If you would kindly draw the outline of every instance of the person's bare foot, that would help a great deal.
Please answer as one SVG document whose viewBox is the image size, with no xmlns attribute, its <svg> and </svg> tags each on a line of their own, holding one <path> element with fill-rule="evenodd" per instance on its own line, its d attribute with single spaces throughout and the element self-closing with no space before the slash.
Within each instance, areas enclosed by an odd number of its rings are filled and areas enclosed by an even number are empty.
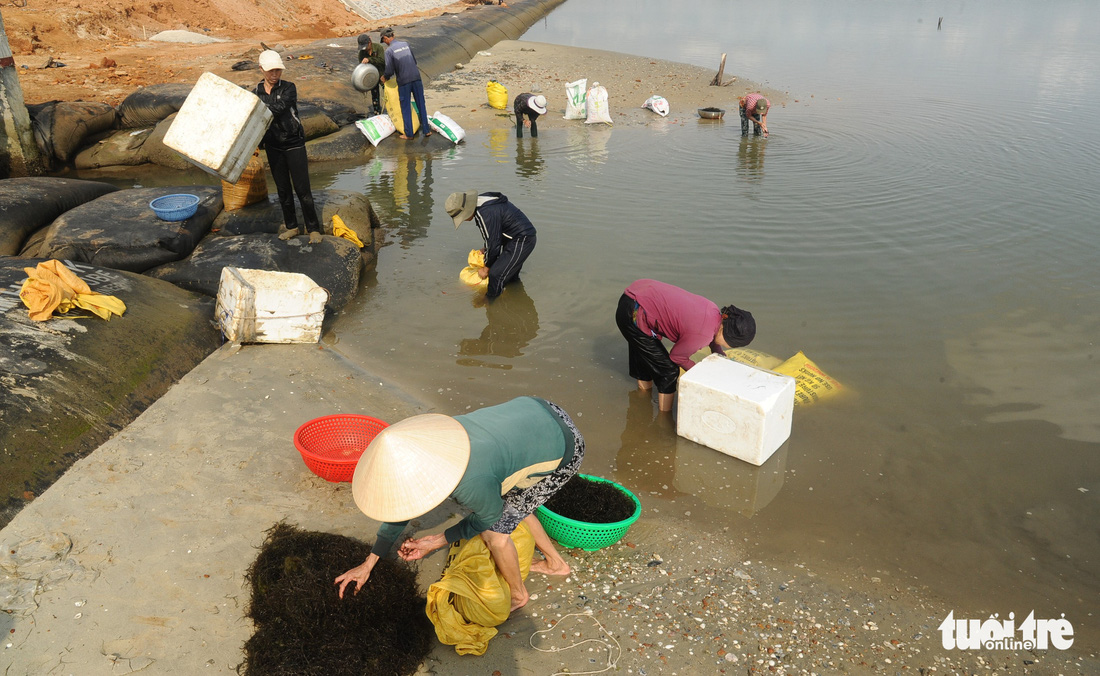
<svg viewBox="0 0 1100 676">
<path fill-rule="evenodd" d="M 534 560 L 530 567 L 531 571 L 546 575 L 555 576 L 565 576 L 570 574 L 571 569 L 568 563 L 563 560 L 556 564 L 552 564 L 548 559 Z"/>
<path fill-rule="evenodd" d="M 398 137 L 399 138 L 403 140 L 408 140 L 412 137 L 407 136 L 403 134 L 399 134 Z"/>
<path fill-rule="evenodd" d="M 510 613 L 526 605 L 529 600 L 529 595 L 526 591 L 526 589 L 522 589 L 522 597 L 513 596 L 512 595 Z"/>
</svg>

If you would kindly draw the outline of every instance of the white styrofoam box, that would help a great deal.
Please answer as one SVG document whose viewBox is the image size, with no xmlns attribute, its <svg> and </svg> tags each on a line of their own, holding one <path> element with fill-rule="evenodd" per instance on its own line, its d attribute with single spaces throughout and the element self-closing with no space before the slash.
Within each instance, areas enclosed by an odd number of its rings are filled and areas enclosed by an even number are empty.
<svg viewBox="0 0 1100 676">
<path fill-rule="evenodd" d="M 763 464 L 790 436 L 795 394 L 795 379 L 734 361 L 712 353 L 679 378 L 678 394 L 677 433 L 683 437 L 758 466 Z"/>
<path fill-rule="evenodd" d="M 164 144 L 183 155 L 190 162 L 230 183 L 236 183 L 271 122 L 272 114 L 265 104 L 253 93 L 208 72 L 201 75 L 180 109 L 163 139 Z"/>
<path fill-rule="evenodd" d="M 304 274 L 225 267 L 221 273 L 215 311 L 221 330 L 229 341 L 239 342 L 284 343 L 314 343 L 319 342 L 328 293 Z"/>
</svg>

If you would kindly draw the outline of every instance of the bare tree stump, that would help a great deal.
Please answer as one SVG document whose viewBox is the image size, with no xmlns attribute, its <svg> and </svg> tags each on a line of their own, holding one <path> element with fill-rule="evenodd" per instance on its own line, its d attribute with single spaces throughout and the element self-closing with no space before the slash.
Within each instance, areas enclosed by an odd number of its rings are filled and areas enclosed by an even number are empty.
<svg viewBox="0 0 1100 676">
<path fill-rule="evenodd" d="M 723 53 L 721 57 L 720 65 L 717 73 L 710 83 L 711 86 L 722 86 L 722 83 L 724 72 L 725 63 L 727 54 Z"/>
</svg>

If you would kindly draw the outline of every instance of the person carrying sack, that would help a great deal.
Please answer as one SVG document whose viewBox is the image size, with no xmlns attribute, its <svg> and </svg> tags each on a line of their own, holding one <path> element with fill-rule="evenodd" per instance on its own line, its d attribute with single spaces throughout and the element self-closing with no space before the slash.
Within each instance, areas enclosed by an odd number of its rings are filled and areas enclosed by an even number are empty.
<svg viewBox="0 0 1100 676">
<path fill-rule="evenodd" d="M 419 69 L 411 48 L 406 42 L 395 40 L 393 28 L 386 28 L 381 31 L 381 42 L 387 46 L 385 53 L 385 69 L 380 80 L 383 84 L 390 78 L 396 77 L 404 132 L 398 136 L 407 140 L 413 136 L 410 97 L 415 100 L 421 128 L 425 138 L 430 137 L 432 132 L 428 120 L 424 98 L 424 91 Z"/>
</svg>

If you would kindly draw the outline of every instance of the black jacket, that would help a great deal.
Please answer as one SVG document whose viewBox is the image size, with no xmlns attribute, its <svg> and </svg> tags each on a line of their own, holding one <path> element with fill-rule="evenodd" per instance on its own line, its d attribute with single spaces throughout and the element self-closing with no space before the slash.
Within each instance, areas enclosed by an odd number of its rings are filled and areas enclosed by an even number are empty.
<svg viewBox="0 0 1100 676">
<path fill-rule="evenodd" d="M 500 254 L 506 242 L 523 237 L 535 236 L 536 231 L 533 225 L 523 212 L 508 200 L 506 196 L 498 192 L 483 192 L 478 196 L 492 198 L 476 208 L 474 221 L 482 235 L 486 247 L 485 265 L 490 267 Z"/>
<path fill-rule="evenodd" d="M 273 114 L 273 119 L 264 136 L 261 145 L 279 150 L 288 150 L 304 145 L 305 141 L 304 129 L 298 113 L 296 88 L 294 84 L 281 79 L 272 90 L 271 94 L 266 93 L 263 80 L 258 84 L 254 93 L 264 102 Z"/>
</svg>

